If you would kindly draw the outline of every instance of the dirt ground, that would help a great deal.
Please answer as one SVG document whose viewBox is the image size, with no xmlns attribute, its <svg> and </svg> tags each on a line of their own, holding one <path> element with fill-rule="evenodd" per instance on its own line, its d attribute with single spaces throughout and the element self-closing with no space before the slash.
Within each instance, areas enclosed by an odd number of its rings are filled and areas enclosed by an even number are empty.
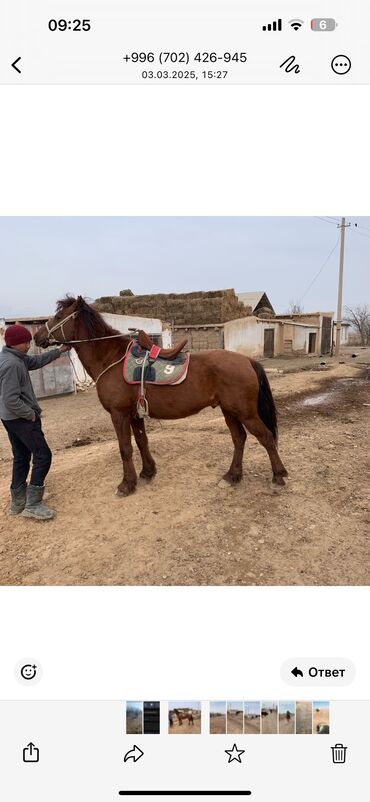
<svg viewBox="0 0 370 802">
<path fill-rule="evenodd" d="M 143 730 L 143 717 L 142 713 L 136 713 L 127 712 L 126 721 L 126 734 L 142 734 Z"/>
<path fill-rule="evenodd" d="M 272 713 L 269 712 L 267 716 L 263 715 L 261 717 L 261 730 L 262 734 L 277 734 L 278 730 L 278 718 L 277 711 L 274 709 Z"/>
<path fill-rule="evenodd" d="M 227 734 L 243 734 L 243 710 L 239 711 L 241 712 L 236 713 L 232 711 L 227 711 Z"/>
<path fill-rule="evenodd" d="M 48 523 L 8 517 L 11 453 L 5 430 L 0 426 L 0 583 L 4 585 L 74 584 L 135 585 L 369 585 L 370 576 L 369 445 L 370 383 L 365 370 L 348 363 L 299 372 L 269 373 L 269 377 L 279 412 L 279 450 L 290 476 L 281 492 L 272 489 L 270 465 L 265 451 L 252 436 L 248 435 L 242 482 L 233 488 L 219 481 L 231 462 L 233 446 L 220 409 L 207 409 L 195 417 L 172 422 L 149 421 L 147 429 L 158 472 L 152 483 L 139 479 L 137 492 L 127 498 L 115 498 L 114 491 L 121 480 L 121 463 L 112 423 L 98 401 L 95 388 L 81 394 L 43 400 L 43 427 L 54 455 L 45 498 L 57 511 L 56 519 Z M 71 445 L 79 438 L 90 441 L 79 448 Z M 139 453 L 134 445 L 136 469 L 140 471 Z"/>
<path fill-rule="evenodd" d="M 184 719 L 181 725 L 180 725 L 176 715 L 173 715 L 173 724 L 169 728 L 169 734 L 190 735 L 201 734 L 201 717 L 198 713 L 193 713 L 194 717 L 193 724 L 189 724 L 188 720 Z"/>
<path fill-rule="evenodd" d="M 296 734 L 312 734 L 312 703 L 303 701 L 296 703 Z"/>
<path fill-rule="evenodd" d="M 260 720 L 260 716 L 252 719 L 245 716 L 244 719 L 244 734 L 260 734 L 261 726 Z"/>
<path fill-rule="evenodd" d="M 288 721 L 285 714 L 279 714 L 279 734 L 295 734 L 295 716 L 291 714 L 291 717 Z"/>
<path fill-rule="evenodd" d="M 220 714 L 214 714 L 210 713 L 210 734 L 226 734 L 226 715 Z"/>
<path fill-rule="evenodd" d="M 317 735 L 317 727 L 320 725 L 326 725 L 330 726 L 330 712 L 328 707 L 320 708 L 317 709 L 314 705 L 313 710 L 313 733 Z"/>
</svg>

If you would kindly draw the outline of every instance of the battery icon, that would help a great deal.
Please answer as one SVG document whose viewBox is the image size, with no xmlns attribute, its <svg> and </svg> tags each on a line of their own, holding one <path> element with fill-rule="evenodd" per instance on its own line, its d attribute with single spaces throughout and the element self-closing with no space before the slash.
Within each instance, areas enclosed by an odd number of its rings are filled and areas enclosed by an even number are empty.
<svg viewBox="0 0 370 802">
<path fill-rule="evenodd" d="M 314 31 L 334 31 L 337 26 L 335 19 L 331 18 L 315 18 L 311 20 L 311 29 Z"/>
</svg>

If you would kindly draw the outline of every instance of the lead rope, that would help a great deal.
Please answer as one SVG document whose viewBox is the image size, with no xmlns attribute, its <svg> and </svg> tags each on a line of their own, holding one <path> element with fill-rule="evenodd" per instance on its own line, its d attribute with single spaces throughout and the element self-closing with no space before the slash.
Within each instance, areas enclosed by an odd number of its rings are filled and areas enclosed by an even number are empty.
<svg viewBox="0 0 370 802">
<path fill-rule="evenodd" d="M 95 380 L 95 384 L 96 386 L 98 382 L 102 375 L 103 375 L 109 370 L 113 367 L 119 364 L 124 360 L 133 341 L 134 340 L 129 340 L 126 350 L 123 356 L 118 360 L 108 366 L 102 371 L 99 374 Z"/>
<path fill-rule="evenodd" d="M 69 351 L 68 354 L 69 359 L 75 379 L 76 383 L 82 391 L 86 390 L 90 385 L 90 381 L 89 376 L 86 371 L 83 365 L 82 365 L 84 373 L 84 378 L 82 382 L 79 378 L 74 364 L 72 360 Z M 126 356 L 130 346 L 134 340 L 130 340 L 127 346 L 126 350 L 124 354 L 120 359 L 109 365 L 102 371 L 98 375 L 96 379 L 92 379 L 96 386 L 98 382 L 102 375 L 106 373 L 111 368 L 120 363 L 124 360 Z"/>
<path fill-rule="evenodd" d="M 83 369 L 84 377 L 82 381 L 78 376 L 75 366 L 71 357 L 70 352 L 68 352 L 68 356 L 76 384 L 76 389 L 78 385 L 78 389 L 81 391 L 84 391 L 88 389 L 91 383 L 92 379 L 88 375 L 84 367 L 81 363 Z"/>
</svg>

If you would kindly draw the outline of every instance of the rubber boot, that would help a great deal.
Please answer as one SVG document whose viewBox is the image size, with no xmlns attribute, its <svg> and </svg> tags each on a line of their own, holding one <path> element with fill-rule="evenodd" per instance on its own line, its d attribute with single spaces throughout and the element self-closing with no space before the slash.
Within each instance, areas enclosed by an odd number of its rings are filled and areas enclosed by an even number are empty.
<svg viewBox="0 0 370 802">
<path fill-rule="evenodd" d="M 9 512 L 10 515 L 16 515 L 20 514 L 24 510 L 26 503 L 26 493 L 27 487 L 26 482 L 15 489 L 11 489 L 11 504 Z"/>
<path fill-rule="evenodd" d="M 45 486 L 38 487 L 30 484 L 27 489 L 26 505 L 21 515 L 28 518 L 34 518 L 40 520 L 49 520 L 55 517 L 55 511 L 44 505 L 42 502 Z"/>
</svg>

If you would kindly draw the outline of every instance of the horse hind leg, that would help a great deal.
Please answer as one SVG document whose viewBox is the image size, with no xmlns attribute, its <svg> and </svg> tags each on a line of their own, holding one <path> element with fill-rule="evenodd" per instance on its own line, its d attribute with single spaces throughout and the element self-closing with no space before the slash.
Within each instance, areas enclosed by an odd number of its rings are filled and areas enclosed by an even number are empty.
<svg viewBox="0 0 370 802">
<path fill-rule="evenodd" d="M 131 425 L 137 446 L 140 452 L 142 461 L 142 469 L 140 473 L 140 476 L 149 480 L 156 474 L 156 464 L 150 452 L 148 440 L 145 428 L 144 420 L 132 417 L 131 420 Z"/>
<path fill-rule="evenodd" d="M 222 410 L 226 423 L 230 431 L 234 446 L 234 455 L 229 469 L 223 477 L 223 479 L 231 484 L 235 484 L 240 482 L 242 477 L 242 465 L 244 449 L 247 435 L 243 426 L 239 420 L 235 416 L 223 409 Z"/>
<path fill-rule="evenodd" d="M 274 438 L 272 433 L 257 414 L 256 416 L 245 419 L 243 422 L 248 431 L 257 438 L 260 443 L 266 450 L 269 456 L 273 473 L 273 483 L 279 485 L 285 485 L 284 479 L 288 474 L 280 458 Z"/>
</svg>

